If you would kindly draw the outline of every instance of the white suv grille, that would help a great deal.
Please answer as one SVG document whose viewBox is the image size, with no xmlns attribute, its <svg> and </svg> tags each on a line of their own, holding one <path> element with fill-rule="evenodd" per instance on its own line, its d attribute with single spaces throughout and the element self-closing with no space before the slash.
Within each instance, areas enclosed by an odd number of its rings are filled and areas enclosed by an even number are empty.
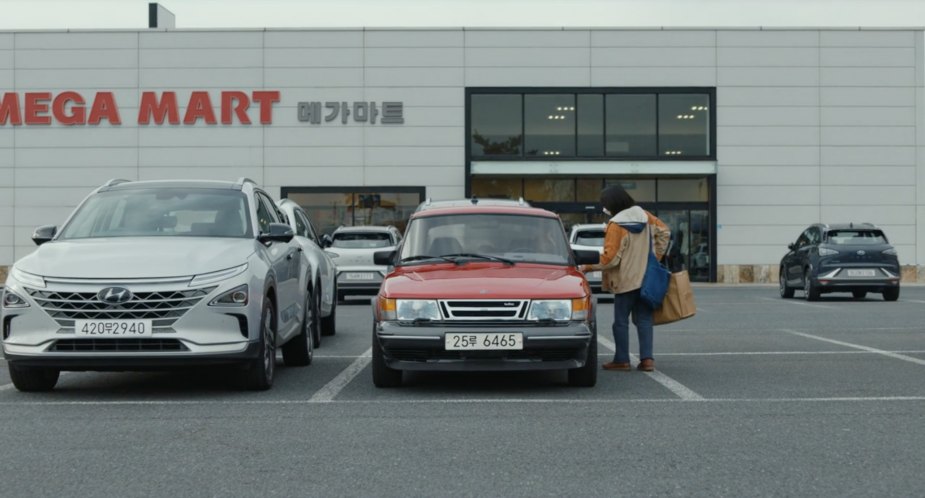
<svg viewBox="0 0 925 498">
<path fill-rule="evenodd" d="M 100 301 L 96 292 L 80 292 L 45 290 L 26 288 L 27 292 L 39 305 L 48 314 L 62 327 L 72 328 L 76 319 L 152 319 L 154 327 L 169 327 L 212 291 L 215 287 L 195 289 L 171 290 L 148 292 L 135 292 L 128 302 L 117 304 L 111 304 Z"/>
</svg>

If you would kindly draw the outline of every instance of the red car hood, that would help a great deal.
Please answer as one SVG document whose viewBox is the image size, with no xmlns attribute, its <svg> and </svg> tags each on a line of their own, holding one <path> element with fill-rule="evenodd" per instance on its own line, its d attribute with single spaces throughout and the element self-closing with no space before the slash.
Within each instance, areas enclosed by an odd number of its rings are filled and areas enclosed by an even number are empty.
<svg viewBox="0 0 925 498">
<path fill-rule="evenodd" d="M 472 262 L 457 267 L 451 264 L 400 266 L 383 281 L 380 293 L 389 298 L 488 299 L 524 299 L 579 298 L 590 294 L 585 277 L 573 267 L 520 263 L 512 266 L 491 262 Z"/>
</svg>

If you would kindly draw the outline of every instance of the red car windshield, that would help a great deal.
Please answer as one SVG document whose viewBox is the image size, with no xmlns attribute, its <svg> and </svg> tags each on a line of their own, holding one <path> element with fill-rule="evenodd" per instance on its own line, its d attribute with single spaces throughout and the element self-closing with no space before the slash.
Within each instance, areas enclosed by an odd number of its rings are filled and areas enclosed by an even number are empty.
<svg viewBox="0 0 925 498">
<path fill-rule="evenodd" d="M 563 227 L 558 219 L 538 216 L 479 213 L 470 214 L 427 216 L 414 219 L 408 227 L 400 256 L 401 260 L 420 259 L 425 256 L 436 257 L 469 254 L 497 257 L 516 262 L 531 262 L 564 265 L 569 264 L 569 248 Z"/>
</svg>

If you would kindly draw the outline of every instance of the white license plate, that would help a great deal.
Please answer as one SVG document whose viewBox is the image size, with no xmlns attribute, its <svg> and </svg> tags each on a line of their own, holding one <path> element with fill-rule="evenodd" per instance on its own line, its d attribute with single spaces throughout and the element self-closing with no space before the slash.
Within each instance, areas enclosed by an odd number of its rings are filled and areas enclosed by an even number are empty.
<svg viewBox="0 0 925 498">
<path fill-rule="evenodd" d="M 152 320 L 75 320 L 75 333 L 78 338 L 110 338 L 114 337 L 123 338 L 151 337 L 153 331 Z"/>
<path fill-rule="evenodd" d="M 592 271 L 594 272 L 589 272 L 586 277 L 590 280 L 600 280 L 601 278 L 601 272 L 599 271 Z"/>
<path fill-rule="evenodd" d="M 875 277 L 877 272 L 873 269 L 847 269 L 847 277 Z"/>
<path fill-rule="evenodd" d="M 519 332 L 516 333 L 447 333 L 445 336 L 445 350 L 523 350 L 523 334 Z"/>
<path fill-rule="evenodd" d="M 371 272 L 364 272 L 362 273 L 346 273 L 345 276 L 346 280 L 373 280 L 375 275 Z"/>
</svg>

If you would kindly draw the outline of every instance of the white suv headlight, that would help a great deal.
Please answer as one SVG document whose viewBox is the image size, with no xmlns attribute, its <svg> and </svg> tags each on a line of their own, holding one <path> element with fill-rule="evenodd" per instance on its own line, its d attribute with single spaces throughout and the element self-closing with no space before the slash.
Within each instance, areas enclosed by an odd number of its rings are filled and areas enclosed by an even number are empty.
<svg viewBox="0 0 925 498">
<path fill-rule="evenodd" d="M 400 321 L 429 320 L 440 320 L 441 318 L 438 306 L 436 300 L 408 300 L 400 299 L 396 300 L 397 318 Z"/>
<path fill-rule="evenodd" d="M 239 275 L 245 272 L 249 265 L 246 263 L 239 266 L 218 271 L 194 276 L 189 284 L 190 287 L 197 286 L 219 282 Z"/>
<path fill-rule="evenodd" d="M 528 320 L 545 320 L 566 321 L 571 319 L 572 315 L 572 303 L 570 299 L 561 299 L 559 300 L 537 300 L 532 302 L 527 317 Z"/>
<path fill-rule="evenodd" d="M 47 287 L 43 277 L 20 270 L 14 266 L 11 271 L 11 275 L 14 279 L 23 284 L 32 287 L 43 288 Z"/>
</svg>

